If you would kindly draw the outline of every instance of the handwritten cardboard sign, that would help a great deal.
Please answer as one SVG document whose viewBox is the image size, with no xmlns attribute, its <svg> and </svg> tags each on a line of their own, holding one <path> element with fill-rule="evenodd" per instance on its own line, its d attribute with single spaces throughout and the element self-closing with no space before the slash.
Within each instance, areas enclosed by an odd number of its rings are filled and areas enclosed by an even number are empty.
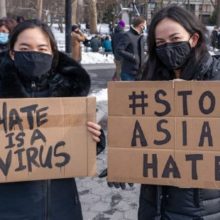
<svg viewBox="0 0 220 220">
<path fill-rule="evenodd" d="M 108 112 L 109 116 L 108 123 L 108 139 L 109 143 L 108 160 L 108 180 L 119 182 L 130 182 L 161 185 L 171 185 L 181 187 L 220 188 L 220 86 L 220 82 L 205 82 L 191 81 L 171 82 L 159 81 L 157 82 L 110 82 L 108 85 L 108 103 L 109 107 Z"/>
<path fill-rule="evenodd" d="M 0 102 L 0 178 L 0 182 L 24 181 L 31 180 L 52 179 L 83 176 L 88 176 L 95 175 L 96 171 L 96 144 L 88 133 L 86 125 L 87 121 L 95 121 L 96 110 L 95 103 L 95 98 L 55 98 L 1 99 Z"/>
</svg>

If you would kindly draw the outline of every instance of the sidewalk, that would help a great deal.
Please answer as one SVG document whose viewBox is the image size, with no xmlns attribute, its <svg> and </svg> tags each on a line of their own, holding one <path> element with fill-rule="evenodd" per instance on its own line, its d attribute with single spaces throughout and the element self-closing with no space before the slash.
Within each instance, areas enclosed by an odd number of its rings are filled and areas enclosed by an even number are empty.
<svg viewBox="0 0 220 220">
<path fill-rule="evenodd" d="M 82 64 L 83 67 L 87 70 L 91 70 L 104 69 L 102 70 L 107 69 L 113 69 L 115 68 L 115 64 L 113 63 L 100 63 L 96 64 Z"/>
<path fill-rule="evenodd" d="M 128 187 L 124 190 L 120 189 L 110 188 L 107 185 L 105 178 L 101 179 L 97 177 L 93 178 L 85 177 L 87 178 L 81 178 L 76 179 L 77 184 L 81 203 L 82 207 L 83 216 L 84 220 L 137 220 L 137 214 L 139 194 L 139 184 L 135 184 L 132 188 Z M 106 166 L 106 150 L 98 156 L 97 163 L 98 168 L 97 169 L 99 174 Z"/>
<path fill-rule="evenodd" d="M 137 216 L 139 193 L 140 184 L 135 184 L 132 188 L 128 186 L 125 190 L 113 188 L 109 188 L 106 181 L 106 177 L 101 179 L 97 177 L 91 178 L 87 177 L 85 178 L 77 178 L 76 180 L 78 188 L 83 214 L 84 220 L 137 220 Z M 107 100 L 101 100 L 97 102 L 98 111 L 97 114 L 97 119 L 106 133 L 107 125 Z M 107 155 L 108 147 L 107 145 L 105 151 L 100 154 L 97 158 L 97 170 L 98 174 L 107 167 Z"/>
</svg>

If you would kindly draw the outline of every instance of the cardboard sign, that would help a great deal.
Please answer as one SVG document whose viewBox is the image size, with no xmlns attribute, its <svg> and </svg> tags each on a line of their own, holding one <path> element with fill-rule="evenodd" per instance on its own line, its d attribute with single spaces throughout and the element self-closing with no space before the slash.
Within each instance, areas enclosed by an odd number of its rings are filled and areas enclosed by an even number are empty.
<svg viewBox="0 0 220 220">
<path fill-rule="evenodd" d="M 108 123 L 108 140 L 109 144 L 108 159 L 108 181 L 141 183 L 145 184 L 170 185 L 186 188 L 190 187 L 201 188 L 220 188 L 220 82 L 214 81 L 203 82 L 195 81 L 159 81 L 151 82 L 109 82 L 108 87 L 108 112 L 109 116 Z"/>
<path fill-rule="evenodd" d="M 96 174 L 96 144 L 87 130 L 87 121 L 95 121 L 96 110 L 95 103 L 95 98 L 51 98 L 5 99 L 0 100 L 0 162 L 0 182 L 9 182 L 34 180 L 51 179 L 85 176 L 91 176 Z"/>
</svg>

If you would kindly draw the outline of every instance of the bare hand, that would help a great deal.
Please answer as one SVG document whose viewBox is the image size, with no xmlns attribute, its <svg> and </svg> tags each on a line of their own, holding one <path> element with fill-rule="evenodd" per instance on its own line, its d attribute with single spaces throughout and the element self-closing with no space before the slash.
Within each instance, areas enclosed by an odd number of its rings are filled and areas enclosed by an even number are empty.
<svg viewBox="0 0 220 220">
<path fill-rule="evenodd" d="M 92 137 L 95 142 L 100 142 L 100 138 L 99 138 L 101 134 L 101 126 L 99 124 L 92 122 L 87 122 L 87 128 L 90 133 L 91 133 Z"/>
</svg>

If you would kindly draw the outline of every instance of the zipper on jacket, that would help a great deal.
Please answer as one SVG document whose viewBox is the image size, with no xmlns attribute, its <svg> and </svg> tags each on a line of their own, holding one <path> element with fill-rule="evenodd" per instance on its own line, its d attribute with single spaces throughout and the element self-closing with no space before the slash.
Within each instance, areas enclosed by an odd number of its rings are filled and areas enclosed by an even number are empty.
<svg viewBox="0 0 220 220">
<path fill-rule="evenodd" d="M 156 205 L 157 203 L 156 210 L 156 215 L 154 219 L 155 220 L 160 220 L 161 218 L 161 210 L 163 197 L 162 186 L 156 186 Z"/>
<path fill-rule="evenodd" d="M 200 208 L 200 189 L 193 189 L 193 195 L 194 203 L 197 208 Z"/>
<path fill-rule="evenodd" d="M 31 84 L 31 97 L 35 97 L 35 93 L 37 89 L 37 87 L 35 81 L 32 81 Z"/>
<path fill-rule="evenodd" d="M 50 220 L 50 204 L 51 200 L 50 202 L 51 196 L 51 180 L 46 180 L 45 183 L 45 220 Z"/>
</svg>

